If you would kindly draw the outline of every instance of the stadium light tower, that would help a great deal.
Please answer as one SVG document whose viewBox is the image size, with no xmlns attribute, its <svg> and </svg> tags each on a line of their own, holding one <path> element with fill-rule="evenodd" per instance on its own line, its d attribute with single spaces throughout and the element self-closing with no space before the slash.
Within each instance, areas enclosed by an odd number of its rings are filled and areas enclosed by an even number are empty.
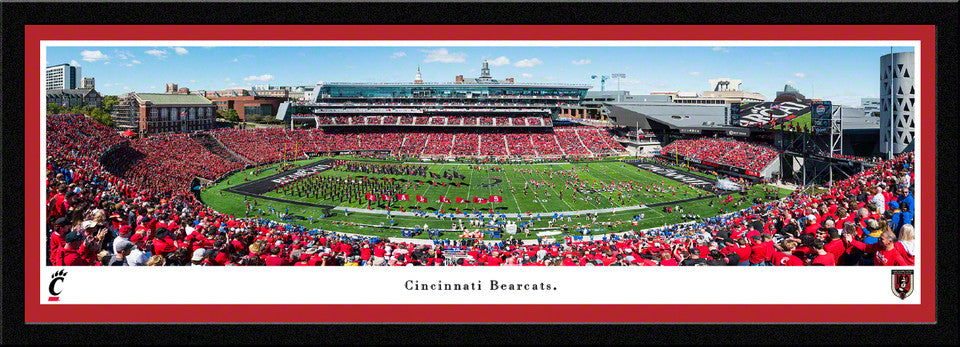
<svg viewBox="0 0 960 347">
<path fill-rule="evenodd" d="M 619 102 L 621 101 L 620 96 L 622 95 L 620 85 L 620 81 L 622 78 L 626 78 L 626 74 L 624 73 L 615 73 L 611 74 L 611 78 L 613 78 L 617 79 L 617 84 L 618 96 L 617 101 Z"/>
</svg>

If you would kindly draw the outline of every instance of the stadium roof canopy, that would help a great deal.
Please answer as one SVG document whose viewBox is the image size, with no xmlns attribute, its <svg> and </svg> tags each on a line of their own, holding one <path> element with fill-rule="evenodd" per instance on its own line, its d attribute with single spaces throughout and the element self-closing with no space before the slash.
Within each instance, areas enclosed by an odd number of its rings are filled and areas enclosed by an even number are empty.
<svg viewBox="0 0 960 347">
<path fill-rule="evenodd" d="M 213 104 L 213 102 L 206 98 L 200 95 L 186 94 L 173 94 L 151 93 L 135 93 L 138 100 L 145 103 L 149 103 L 153 105 L 182 105 L 201 104 L 206 105 Z"/>
</svg>

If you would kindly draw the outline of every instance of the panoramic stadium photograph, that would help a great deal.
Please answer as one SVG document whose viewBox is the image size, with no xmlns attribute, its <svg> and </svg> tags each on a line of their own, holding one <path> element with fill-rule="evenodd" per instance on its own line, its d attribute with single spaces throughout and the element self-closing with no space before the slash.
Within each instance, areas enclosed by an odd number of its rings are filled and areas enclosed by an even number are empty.
<svg viewBox="0 0 960 347">
<path fill-rule="evenodd" d="M 919 123 L 914 46 L 463 46 L 431 46 L 49 46 L 45 53 L 45 262 L 51 266 L 911 266 L 915 264 L 915 131 Z"/>
</svg>

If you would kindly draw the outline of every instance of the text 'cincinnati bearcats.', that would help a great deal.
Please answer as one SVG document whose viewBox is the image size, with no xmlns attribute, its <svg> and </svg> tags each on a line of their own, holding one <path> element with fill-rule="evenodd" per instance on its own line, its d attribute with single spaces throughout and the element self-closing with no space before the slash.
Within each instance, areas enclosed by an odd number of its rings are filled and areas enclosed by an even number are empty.
<svg viewBox="0 0 960 347">
<path fill-rule="evenodd" d="M 475 282 L 444 282 L 440 280 L 428 282 L 421 282 L 417 280 L 408 280 L 404 282 L 404 289 L 412 291 L 480 291 L 484 290 L 483 281 L 479 280 Z M 491 291 L 535 291 L 556 290 L 557 288 L 553 284 L 540 282 L 541 283 L 519 283 L 515 282 L 509 283 L 502 282 L 495 280 L 489 280 L 487 288 Z"/>
</svg>

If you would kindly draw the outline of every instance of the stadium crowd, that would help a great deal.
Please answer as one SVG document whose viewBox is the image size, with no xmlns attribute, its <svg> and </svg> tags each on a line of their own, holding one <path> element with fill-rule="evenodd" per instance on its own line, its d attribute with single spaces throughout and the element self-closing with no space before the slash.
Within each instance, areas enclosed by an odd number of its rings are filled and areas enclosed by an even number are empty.
<svg viewBox="0 0 960 347">
<path fill-rule="evenodd" d="M 523 244 L 511 238 L 492 244 L 441 240 L 425 245 L 386 239 L 356 236 L 253 218 L 239 218 L 219 213 L 203 205 L 188 189 L 193 175 L 213 179 L 232 169 L 229 164 L 183 135 L 166 135 L 129 143 L 110 129 L 79 115 L 54 115 L 47 118 L 46 226 L 48 233 L 48 262 L 56 266 L 418 266 L 659 266 L 746 265 L 763 266 L 843 265 L 912 266 L 917 252 L 914 242 L 913 153 L 906 153 L 833 185 L 828 192 L 814 195 L 795 192 L 782 199 L 755 204 L 731 214 L 650 230 L 603 236 L 603 240 L 587 241 L 571 235 L 556 243 Z M 113 146 L 126 146 L 143 156 L 112 158 L 111 165 L 133 159 L 120 176 L 110 174 L 100 157 Z"/>
<path fill-rule="evenodd" d="M 698 139 L 679 139 L 662 148 L 660 153 L 671 155 L 675 154 L 697 159 L 751 170 L 760 171 L 780 155 L 777 150 L 769 146 L 723 138 L 714 139 L 708 138 L 700 138 Z"/>
</svg>

